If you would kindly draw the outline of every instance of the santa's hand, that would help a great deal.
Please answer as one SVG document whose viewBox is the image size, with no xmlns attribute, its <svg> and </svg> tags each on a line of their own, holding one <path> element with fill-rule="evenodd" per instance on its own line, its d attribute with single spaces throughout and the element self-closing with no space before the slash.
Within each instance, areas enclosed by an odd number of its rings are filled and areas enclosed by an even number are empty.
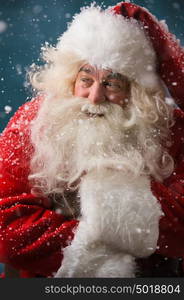
<svg viewBox="0 0 184 300">
<path fill-rule="evenodd" d="M 139 178 L 131 178 L 123 173 L 116 170 L 106 170 L 105 174 L 94 170 L 83 178 L 80 189 L 81 203 L 82 219 L 85 223 L 86 233 L 86 239 L 89 243 L 93 241 L 101 241 L 137 257 L 143 257 L 151 254 L 156 250 L 159 228 L 159 220 L 162 213 L 158 201 L 152 194 L 150 187 L 150 180 L 145 176 L 139 176 Z"/>
<path fill-rule="evenodd" d="M 131 256 L 122 252 L 118 252 L 114 249 L 112 250 L 109 246 L 99 242 L 99 243 L 90 244 L 90 245 L 83 244 L 82 234 L 78 232 L 79 236 L 76 235 L 71 245 L 64 249 L 64 258 L 62 264 L 55 277 L 68 278 L 73 278 L 71 277 L 80 278 L 87 278 L 91 277 L 96 278 L 106 277 L 111 278 L 115 278 L 119 277 L 122 278 L 126 278 L 135 277 L 135 273 L 136 269 L 134 257 Z"/>
<path fill-rule="evenodd" d="M 105 177 L 103 172 L 94 171 L 87 174 L 83 179 L 80 186 L 81 206 L 82 218 L 76 230 L 75 236 L 71 244 L 64 251 L 64 259 L 61 267 L 55 277 L 135 277 L 135 266 L 134 257 L 141 257 L 148 256 L 155 251 L 158 237 L 158 225 L 161 212 L 160 207 L 156 199 L 152 194 L 150 188 L 150 183 L 147 177 L 142 176 L 137 179 L 130 178 L 123 173 L 112 170 L 106 170 Z"/>
</svg>

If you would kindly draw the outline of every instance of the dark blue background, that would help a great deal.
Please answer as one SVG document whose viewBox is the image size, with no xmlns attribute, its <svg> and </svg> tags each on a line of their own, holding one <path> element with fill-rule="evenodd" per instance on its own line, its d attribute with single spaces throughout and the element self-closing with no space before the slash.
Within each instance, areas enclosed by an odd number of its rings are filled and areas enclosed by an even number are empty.
<svg viewBox="0 0 184 300">
<path fill-rule="evenodd" d="M 0 73 L 0 133 L 5 126 L 12 115 L 21 104 L 31 97 L 31 92 L 25 88 L 25 80 L 26 68 L 33 62 L 37 63 L 39 59 L 40 48 L 46 41 L 52 44 L 57 43 L 57 38 L 66 28 L 68 22 L 70 22 L 73 14 L 80 11 L 80 7 L 91 3 L 93 1 L 71 0 L 0 0 Z M 184 20 L 183 14 L 184 8 L 184 0 L 136 0 L 133 2 L 147 8 L 159 19 L 165 19 L 171 31 L 176 34 L 181 41 L 182 45 L 184 44 L 183 28 Z M 117 4 L 118 0 L 110 0 L 106 1 L 95 1 L 106 6 Z M 10 106 L 11 112 L 7 110 Z"/>
</svg>

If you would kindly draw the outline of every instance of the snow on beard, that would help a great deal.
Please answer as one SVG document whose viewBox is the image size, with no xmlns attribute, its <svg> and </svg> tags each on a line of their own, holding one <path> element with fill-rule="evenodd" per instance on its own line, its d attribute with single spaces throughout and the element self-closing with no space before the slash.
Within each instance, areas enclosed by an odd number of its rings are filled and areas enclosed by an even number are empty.
<svg viewBox="0 0 184 300">
<path fill-rule="evenodd" d="M 119 169 L 130 172 L 135 175 L 141 173 L 143 166 L 143 159 L 140 153 L 136 148 L 136 133 L 133 115 L 129 110 L 123 109 L 118 105 L 109 103 L 105 103 L 98 105 L 93 105 L 89 103 L 87 99 L 81 98 L 73 97 L 69 99 L 56 100 L 50 99 L 45 100 L 40 110 L 32 128 L 32 138 L 35 148 L 35 153 L 32 160 L 32 170 L 30 178 L 36 182 L 36 186 L 40 186 L 44 191 L 51 192 L 62 192 L 67 183 L 69 187 L 77 188 L 81 175 L 95 168 L 102 171 L 108 168 L 119 170 Z"/>
</svg>

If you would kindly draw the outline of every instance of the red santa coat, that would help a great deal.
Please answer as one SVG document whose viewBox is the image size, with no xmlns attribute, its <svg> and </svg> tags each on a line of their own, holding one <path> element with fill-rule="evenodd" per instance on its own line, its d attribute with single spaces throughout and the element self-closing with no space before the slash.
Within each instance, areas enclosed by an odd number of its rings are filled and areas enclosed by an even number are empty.
<svg viewBox="0 0 184 300">
<path fill-rule="evenodd" d="M 51 276 L 59 268 L 62 258 L 61 248 L 66 246 L 73 237 L 73 229 L 78 222 L 75 220 L 69 220 L 65 217 L 54 212 L 51 208 L 48 210 L 48 203 L 47 199 L 35 197 L 30 192 L 30 188 L 28 180 L 30 158 L 33 151 L 33 148 L 30 142 L 30 122 L 35 116 L 37 112 L 40 99 L 38 98 L 31 102 L 27 103 L 21 107 L 10 121 L 8 125 L 0 137 L 0 261 L 8 264 L 20 270 L 29 270 L 30 274 L 25 276 Z"/>
<path fill-rule="evenodd" d="M 48 207 L 47 199 L 36 197 L 31 194 L 28 179 L 30 159 L 33 152 L 33 148 L 30 142 L 30 123 L 34 118 L 38 110 L 40 99 L 38 98 L 22 106 L 10 121 L 7 127 L 0 137 L 0 261 L 11 265 L 20 270 L 29 270 L 29 277 L 42 276 L 52 276 L 55 271 L 60 267 L 62 256 L 61 249 L 66 246 L 73 237 L 73 229 L 77 224 L 77 220 L 69 220 L 65 217 L 58 214 Z M 180 257 L 184 258 L 184 129 L 184 112 L 179 109 L 175 111 L 175 124 L 172 128 L 172 136 L 173 144 L 168 150 L 174 159 L 175 165 L 175 169 L 171 176 L 161 183 L 152 180 L 151 185 L 153 193 L 157 198 L 165 215 L 160 219 L 160 228 L 157 253 L 171 258 Z M 184 53 L 182 49 L 169 33 L 165 31 L 162 27 L 149 13 L 138 6 L 123 2 L 115 8 L 116 13 L 122 14 L 127 17 L 133 17 L 141 21 L 146 27 L 152 40 L 154 48 L 157 54 L 162 53 L 159 57 L 158 71 L 168 87 L 172 95 L 178 103 L 182 110 L 184 107 L 183 90 L 184 82 L 184 71 L 183 67 L 184 57 Z M 172 75 L 178 85 L 172 85 Z"/>
<path fill-rule="evenodd" d="M 59 268 L 62 258 L 62 250 L 74 236 L 73 229 L 77 225 L 77 220 L 70 220 L 63 216 L 58 214 L 48 207 L 47 199 L 36 197 L 30 193 L 30 186 L 28 180 L 30 159 L 33 152 L 33 148 L 30 142 L 30 122 L 34 119 L 39 107 L 40 99 L 38 98 L 25 104 L 17 111 L 0 137 L 0 245 L 0 261 L 11 265 L 20 270 L 29 270 L 31 277 L 38 276 L 51 276 Z M 162 183 L 152 180 L 152 191 L 160 203 L 165 216 L 160 220 L 160 232 L 157 252 L 168 257 L 184 257 L 184 149 L 184 113 L 180 110 L 175 110 L 175 117 L 176 122 L 172 130 L 173 146 L 168 150 L 175 160 L 175 169 L 171 176 Z"/>
</svg>

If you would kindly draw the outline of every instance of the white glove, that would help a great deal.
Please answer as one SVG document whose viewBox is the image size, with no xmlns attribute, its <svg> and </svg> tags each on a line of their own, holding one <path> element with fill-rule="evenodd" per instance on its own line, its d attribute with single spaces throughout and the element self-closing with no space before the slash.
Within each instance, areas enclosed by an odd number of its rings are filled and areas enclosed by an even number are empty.
<svg viewBox="0 0 184 300">
<path fill-rule="evenodd" d="M 148 256 L 154 252 L 156 248 L 159 230 L 159 219 L 161 215 L 161 211 L 159 203 L 150 190 L 150 181 L 145 175 L 138 178 L 130 178 L 123 173 L 112 170 L 106 170 L 105 175 L 101 172 L 94 171 L 87 174 L 83 179 L 80 186 L 81 208 L 82 217 L 71 245 L 64 249 L 64 258 L 61 267 L 55 277 L 135 277 L 135 267 L 134 257 L 144 257 Z"/>
</svg>

